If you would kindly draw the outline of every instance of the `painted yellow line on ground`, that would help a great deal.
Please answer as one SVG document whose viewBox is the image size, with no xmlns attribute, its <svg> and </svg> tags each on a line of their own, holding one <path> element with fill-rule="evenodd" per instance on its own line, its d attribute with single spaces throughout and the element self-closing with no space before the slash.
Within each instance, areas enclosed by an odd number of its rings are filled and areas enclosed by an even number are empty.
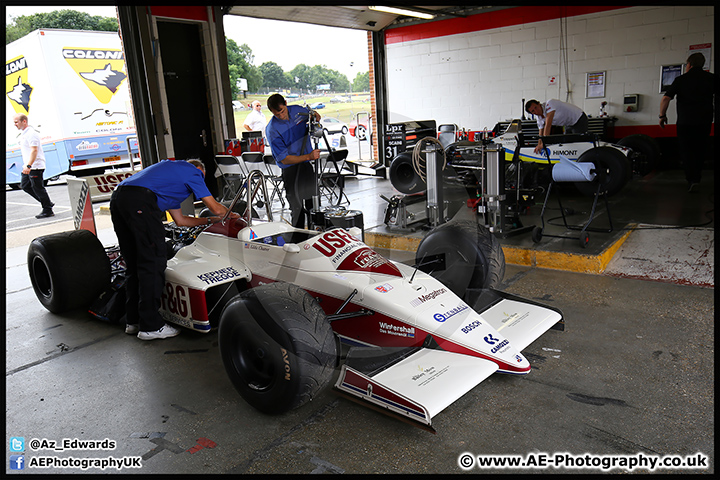
<svg viewBox="0 0 720 480">
<path fill-rule="evenodd" d="M 546 268 L 585 273 L 598 274 L 603 272 L 615 254 L 635 228 L 637 224 L 630 224 L 627 231 L 616 241 L 598 255 L 577 254 L 560 252 L 553 252 L 508 246 L 502 246 L 506 263 L 518 265 Z M 365 243 L 372 247 L 393 249 L 409 251 L 416 251 L 421 239 L 417 238 L 391 235 L 371 232 L 365 232 Z"/>
<path fill-rule="evenodd" d="M 422 239 L 413 237 L 399 236 L 366 231 L 364 240 L 368 246 L 376 248 L 382 248 L 409 251 L 416 251 Z"/>
</svg>

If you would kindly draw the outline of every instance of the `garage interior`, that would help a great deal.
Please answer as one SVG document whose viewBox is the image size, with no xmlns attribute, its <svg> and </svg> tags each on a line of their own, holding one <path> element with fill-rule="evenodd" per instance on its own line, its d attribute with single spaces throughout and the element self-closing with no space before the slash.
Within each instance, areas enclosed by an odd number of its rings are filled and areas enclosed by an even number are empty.
<svg viewBox="0 0 720 480">
<path fill-rule="evenodd" d="M 507 264 L 501 290 L 561 309 L 567 330 L 547 332 L 523 352 L 534 366 L 529 376 L 493 375 L 437 416 L 434 435 L 338 397 L 328 386 L 312 402 L 282 415 L 260 415 L 241 399 L 226 376 L 218 351 L 217 335 L 186 332 L 172 339 L 144 343 L 124 334 L 122 326 L 100 322 L 81 310 L 59 315 L 50 313 L 37 302 L 27 272 L 27 245 L 32 238 L 72 227 L 72 221 L 6 235 L 6 436 L 30 439 L 112 439 L 118 444 L 112 451 L 36 450 L 26 456 L 87 457 L 141 457 L 142 469 L 121 471 L 89 469 L 85 473 L 219 474 L 326 473 L 464 473 L 459 459 L 464 453 L 526 456 L 532 452 L 661 457 L 705 454 L 709 466 L 684 471 L 714 473 L 714 146 L 707 160 L 698 192 L 688 192 L 673 136 L 661 138 L 661 164 L 646 176 L 635 175 L 619 193 L 600 201 L 592 213 L 592 197 L 580 194 L 570 184 L 556 184 L 543 211 L 545 189 L 517 215 L 522 233 L 509 227 L 498 235 Z M 385 224 L 388 199 L 398 194 L 386 177 L 350 174 L 344 180 L 347 208 L 363 212 L 364 242 L 388 258 L 412 265 L 417 245 L 430 229 L 426 221 L 396 229 Z M 218 7 L 223 14 L 293 21 L 367 30 L 375 45 L 389 28 L 424 25 L 425 21 L 353 7 L 244 6 Z M 460 19 L 484 12 L 502 11 L 508 7 L 415 7 L 418 12 L 430 11 L 443 19 Z M 379 125 L 401 121 L 399 112 L 389 112 L 393 92 L 375 91 L 373 117 Z M 144 160 L 161 158 L 168 153 L 155 135 L 140 141 Z M 112 224 L 100 205 L 96 217 L 99 238 L 107 246 L 115 241 Z M 158 127 L 160 121 L 141 106 L 136 114 L 138 129 Z M 592 220 L 587 244 L 578 240 L 578 231 L 563 224 L 563 212 L 573 228 Z M 479 218 L 466 204 L 454 214 L 455 218 Z M 542 472 L 582 473 L 580 468 L 566 465 Z M 493 468 L 473 472 L 520 473 L 529 469 Z M 160 108 L 152 91 L 140 104 Z M 532 240 L 532 227 L 543 226 L 540 242 Z M 68 473 L 72 469 L 48 467 L 42 473 Z M 375 158 L 383 149 L 382 139 L 376 137 Z M 120 18 L 123 29 L 135 17 Z M 656 118 L 656 104 L 644 106 Z M 284 213 L 278 201 L 272 211 Z M 390 85 L 380 80 L 380 90 Z"/>
</svg>

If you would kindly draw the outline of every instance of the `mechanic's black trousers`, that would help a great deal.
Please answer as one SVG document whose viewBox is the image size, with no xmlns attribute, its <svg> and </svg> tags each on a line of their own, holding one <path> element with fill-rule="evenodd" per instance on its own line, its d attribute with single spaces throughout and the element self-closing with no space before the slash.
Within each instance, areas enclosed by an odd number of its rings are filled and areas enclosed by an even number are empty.
<svg viewBox="0 0 720 480">
<path fill-rule="evenodd" d="M 21 174 L 21 188 L 41 204 L 43 211 L 51 211 L 54 204 L 50 199 L 45 187 L 43 177 L 44 173 L 44 169 L 31 169 L 29 174 Z"/>
<path fill-rule="evenodd" d="M 306 221 L 309 228 L 311 223 L 310 212 L 312 209 L 312 196 L 315 194 L 317 181 L 314 169 L 311 162 L 304 162 L 282 169 L 282 176 L 286 192 L 286 197 L 288 201 L 292 215 L 292 225 L 297 228 L 305 228 Z"/>
<path fill-rule="evenodd" d="M 118 240 L 120 249 L 127 267 L 126 291 L 127 295 L 126 312 L 128 324 L 139 324 L 140 331 L 156 331 L 163 327 L 165 323 L 159 313 L 165 281 L 164 274 L 167 263 L 167 259 L 163 221 L 164 215 L 157 205 L 156 195 L 150 190 L 143 187 L 121 186 L 116 188 L 111 197 L 110 208 L 113 224 Z"/>
<path fill-rule="evenodd" d="M 712 123 L 704 124 L 677 124 L 677 135 L 679 151 L 685 172 L 686 179 L 689 184 L 700 183 L 702 174 L 702 168 L 706 158 Z"/>
</svg>

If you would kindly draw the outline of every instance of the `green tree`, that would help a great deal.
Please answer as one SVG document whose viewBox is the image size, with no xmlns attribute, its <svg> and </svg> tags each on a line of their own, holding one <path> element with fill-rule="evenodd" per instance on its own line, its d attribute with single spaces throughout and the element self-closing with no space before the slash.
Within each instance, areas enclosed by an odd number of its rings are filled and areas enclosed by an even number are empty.
<svg viewBox="0 0 720 480">
<path fill-rule="evenodd" d="M 248 91 L 255 92 L 259 90 L 263 84 L 263 77 L 259 68 L 253 65 L 254 59 L 251 48 L 246 44 L 240 46 L 233 40 L 226 37 L 226 47 L 231 91 L 233 98 L 236 98 L 240 92 L 237 86 L 237 80 L 240 78 L 246 78 L 248 85 Z"/>
<path fill-rule="evenodd" d="M 113 31 L 117 32 L 119 28 L 117 18 L 97 16 L 92 16 L 86 13 L 68 9 L 64 9 L 46 13 L 38 13 L 30 15 L 24 15 L 13 18 L 10 24 L 6 25 L 6 45 L 38 29 L 45 28 L 102 31 Z"/>
<path fill-rule="evenodd" d="M 277 63 L 269 61 L 262 64 L 259 68 L 263 78 L 263 82 L 262 86 L 270 90 L 284 89 L 291 87 L 292 82 L 289 82 L 290 78 Z"/>
<path fill-rule="evenodd" d="M 369 76 L 369 72 L 365 72 L 363 73 L 358 73 L 353 81 L 352 86 L 352 92 L 364 92 L 369 91 L 370 87 Z"/>
<path fill-rule="evenodd" d="M 329 84 L 332 91 L 340 92 L 341 91 L 348 91 L 350 87 L 350 83 L 346 76 L 334 70 L 329 69 L 324 65 L 316 65 L 311 67 L 304 64 L 299 64 L 290 71 L 290 75 L 297 80 L 296 87 L 304 91 L 311 93 L 316 91 L 318 85 L 324 85 Z"/>
</svg>

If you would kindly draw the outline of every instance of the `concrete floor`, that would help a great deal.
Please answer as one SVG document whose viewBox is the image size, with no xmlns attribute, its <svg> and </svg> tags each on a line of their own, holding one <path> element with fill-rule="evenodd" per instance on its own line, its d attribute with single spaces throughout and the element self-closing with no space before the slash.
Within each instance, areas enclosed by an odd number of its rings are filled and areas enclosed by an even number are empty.
<svg viewBox="0 0 720 480">
<path fill-rule="evenodd" d="M 614 263 L 621 258 L 635 269 L 640 264 L 676 263 L 648 250 L 646 242 L 661 244 L 669 230 L 650 230 L 652 238 L 630 243 L 639 230 L 626 230 L 628 224 L 694 226 L 685 243 L 672 239 L 674 255 L 704 248 L 696 257 L 714 257 L 714 222 L 708 223 L 707 211 L 712 210 L 714 179 L 706 173 L 701 194 L 686 194 L 680 172 L 666 171 L 635 181 L 610 204 L 617 232 L 592 235 L 587 250 L 573 240 L 549 239 L 535 246 L 527 233 L 501 240 L 507 257 L 519 248 L 536 263 L 508 263 L 502 289 L 562 309 L 567 330 L 549 331 L 524 351 L 534 369 L 524 377 L 494 375 L 435 417 L 436 436 L 340 398 L 328 387 L 311 403 L 281 416 L 258 414 L 241 399 L 226 377 L 219 354 L 216 334 L 183 333 L 169 340 L 143 342 L 124 334 L 121 326 L 98 322 L 81 311 L 56 316 L 45 310 L 34 296 L 27 273 L 27 243 L 7 233 L 6 270 L 6 437 L 24 437 L 26 469 L 36 473 L 99 473 L 99 468 L 28 468 L 44 456 L 67 459 L 140 457 L 141 469 L 120 470 L 127 473 L 459 473 L 462 454 L 480 455 L 583 454 L 626 456 L 707 455 L 708 468 L 687 471 L 714 473 L 714 282 L 693 283 L 691 271 L 702 271 L 702 278 L 714 278 L 714 262 L 700 261 L 677 276 L 654 278 Z M 363 211 L 367 242 L 380 242 L 388 230 L 381 224 L 385 203 L 377 194 L 393 194 L 389 182 L 369 177 L 347 180 L 351 207 Z M 114 450 L 30 450 L 31 440 L 113 440 Z M 580 260 L 560 261 L 562 254 L 602 257 L 624 236 L 602 270 L 585 273 L 575 269 Z M 597 469 L 479 469 L 473 465 L 469 472 L 601 472 Z M 107 244 L 114 240 L 109 215 L 96 216 L 101 240 Z M 376 250 L 398 261 L 413 261 L 412 249 L 386 249 L 376 244 Z M 548 252 L 560 268 L 538 266 L 539 252 Z M 536 224 L 539 211 L 536 205 L 522 223 Z M 57 231 L 73 228 L 71 222 L 54 224 Z"/>
</svg>

